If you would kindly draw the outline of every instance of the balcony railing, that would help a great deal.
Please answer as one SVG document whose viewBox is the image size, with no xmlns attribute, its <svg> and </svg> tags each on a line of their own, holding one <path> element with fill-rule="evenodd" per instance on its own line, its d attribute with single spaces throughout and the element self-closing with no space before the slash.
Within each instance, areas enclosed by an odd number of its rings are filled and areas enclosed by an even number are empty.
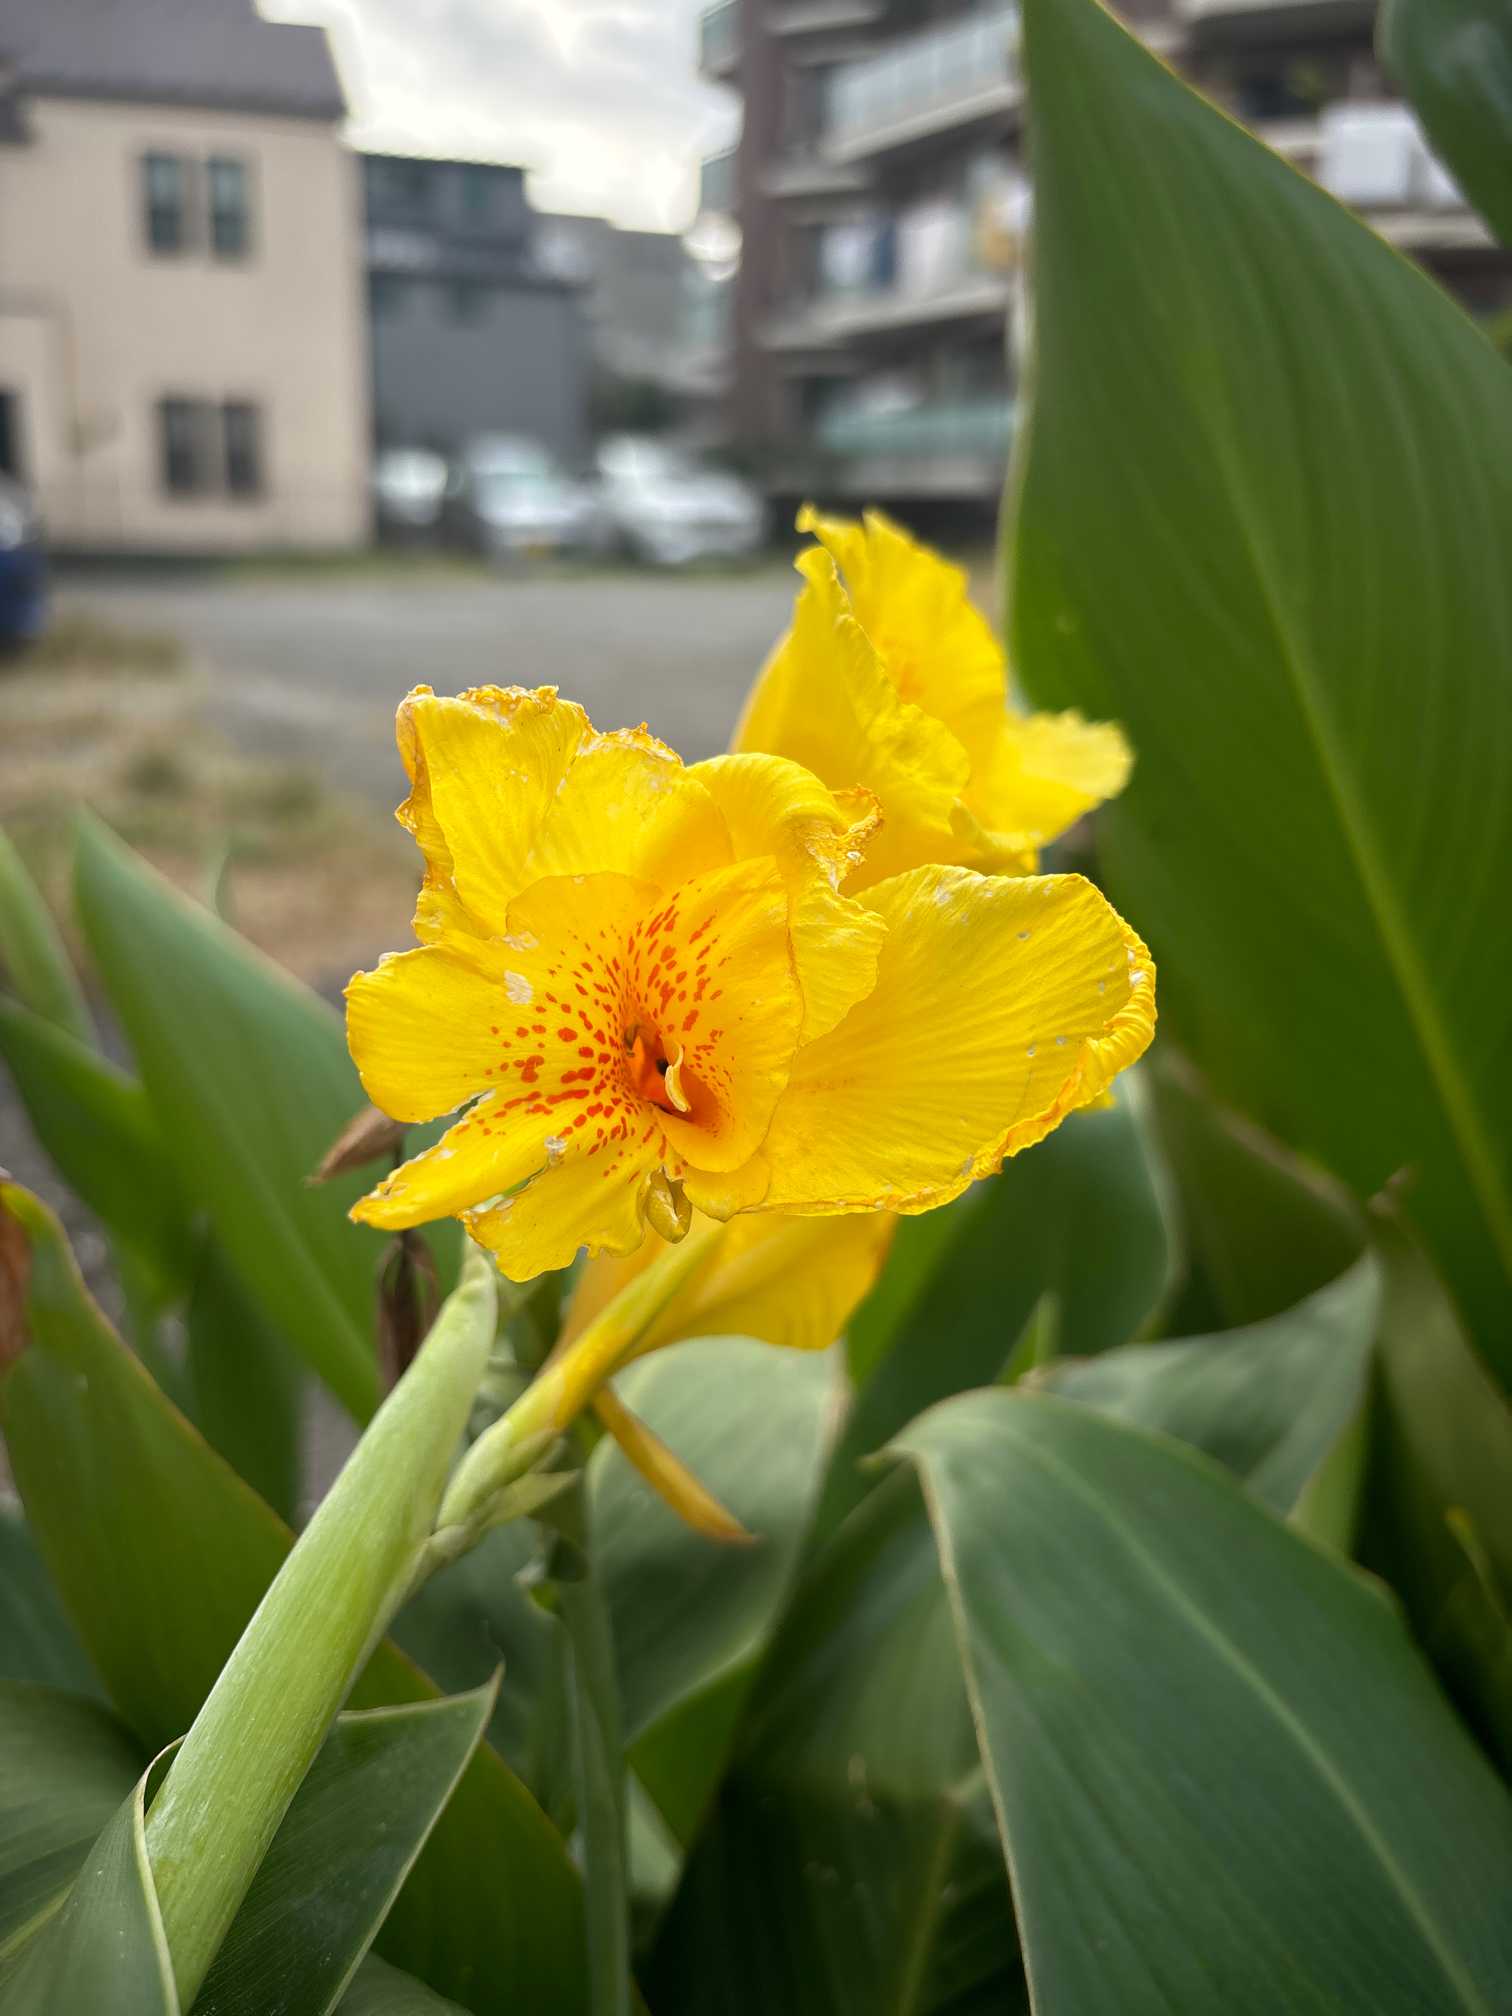
<svg viewBox="0 0 1512 2016">
<path fill-rule="evenodd" d="M 977 106 L 1012 103 L 1022 86 L 1018 60 L 1019 21 L 1017 9 L 1005 9 L 899 41 L 880 52 L 840 68 L 830 88 L 826 139 L 832 154 L 846 159 L 970 115 Z"/>
<path fill-rule="evenodd" d="M 702 161 L 700 172 L 700 212 L 733 215 L 738 208 L 736 170 L 738 154 L 735 149 Z"/>
<path fill-rule="evenodd" d="M 740 53 L 739 0 L 718 0 L 718 4 L 704 8 L 699 20 L 699 67 L 705 75 L 713 77 L 728 76 L 737 66 Z"/>
<path fill-rule="evenodd" d="M 955 400 L 929 400 L 891 410 L 867 410 L 863 405 L 846 402 L 833 408 L 819 424 L 819 442 L 828 453 L 842 459 L 875 458 L 904 462 L 949 457 L 1005 462 L 1014 426 L 1014 405 L 1007 393 Z"/>
</svg>

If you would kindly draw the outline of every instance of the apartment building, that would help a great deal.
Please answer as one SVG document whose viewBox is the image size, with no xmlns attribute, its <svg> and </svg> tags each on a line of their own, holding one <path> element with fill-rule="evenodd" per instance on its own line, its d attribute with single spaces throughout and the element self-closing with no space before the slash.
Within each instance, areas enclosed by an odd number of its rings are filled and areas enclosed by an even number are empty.
<svg viewBox="0 0 1512 2016">
<path fill-rule="evenodd" d="M 737 149 L 703 164 L 702 209 L 735 217 L 743 238 L 735 311 L 732 432 L 776 493 L 898 500 L 993 500 L 1000 489 L 1013 424 L 1015 335 L 1025 314 L 1023 253 L 1032 200 L 1023 151 L 1024 94 L 1013 0 L 720 0 L 700 17 L 700 69 L 741 94 L 744 126 Z M 1494 308 L 1512 295 L 1512 270 L 1425 143 L 1373 56 L 1374 0 L 1127 0 L 1119 9 L 1149 44 L 1448 283 L 1475 311 Z"/>
<path fill-rule="evenodd" d="M 349 545 L 367 535 L 368 433 L 358 191 L 354 164 L 339 135 L 345 103 L 323 30 L 268 22 L 243 0 L 4 0 L 0 7 L 0 462 L 34 487 L 54 543 L 89 550 L 179 552 Z"/>
<path fill-rule="evenodd" d="M 449 455 L 482 433 L 526 433 L 570 463 L 585 452 L 588 411 L 588 330 L 582 286 L 540 255 L 539 219 L 527 200 L 523 170 L 516 166 L 371 154 L 363 158 L 374 421 L 379 446 L 427 446 Z"/>
</svg>

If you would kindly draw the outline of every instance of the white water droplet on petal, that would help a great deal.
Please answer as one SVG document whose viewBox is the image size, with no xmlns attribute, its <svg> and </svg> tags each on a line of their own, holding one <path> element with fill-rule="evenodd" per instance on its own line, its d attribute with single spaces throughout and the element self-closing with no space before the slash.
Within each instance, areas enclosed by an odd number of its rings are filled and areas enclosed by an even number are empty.
<svg viewBox="0 0 1512 2016">
<path fill-rule="evenodd" d="M 1058 1035 L 1055 1040 L 1057 1047 L 1064 1047 L 1066 1043 L 1067 1039 L 1064 1035 Z"/>
<path fill-rule="evenodd" d="M 1031 1043 L 1027 1047 L 1025 1055 L 1029 1058 L 1035 1058 L 1037 1045 Z"/>
<path fill-rule="evenodd" d="M 554 1166 L 561 1162 L 566 1152 L 566 1141 L 560 1136 L 553 1135 L 546 1137 L 544 1144 L 549 1166 Z"/>
<path fill-rule="evenodd" d="M 516 1005 L 529 1005 L 533 999 L 533 988 L 531 982 L 524 976 L 510 969 L 505 975 L 505 988 L 509 1000 Z"/>
<path fill-rule="evenodd" d="M 1017 937 L 1021 942 L 1028 941 L 1031 936 L 1031 932 L 1026 929 L 1018 932 Z"/>
<path fill-rule="evenodd" d="M 524 951 L 535 949 L 539 942 L 535 935 L 527 930 L 516 933 L 508 933 L 504 935 L 503 942 L 509 949 Z"/>
</svg>

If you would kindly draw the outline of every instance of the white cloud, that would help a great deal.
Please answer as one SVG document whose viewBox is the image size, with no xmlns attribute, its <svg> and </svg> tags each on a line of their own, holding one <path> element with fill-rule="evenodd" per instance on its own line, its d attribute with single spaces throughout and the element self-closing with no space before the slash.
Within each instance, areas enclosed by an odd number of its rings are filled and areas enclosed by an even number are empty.
<svg viewBox="0 0 1512 2016">
<path fill-rule="evenodd" d="M 329 28 L 352 112 L 351 138 L 363 148 L 520 162 L 530 170 L 530 193 L 537 208 L 594 212 L 636 228 L 684 229 L 695 213 L 699 161 L 731 144 L 738 127 L 738 105 L 730 93 L 699 78 L 696 65 L 699 0 L 262 0 L 262 11 L 272 18 L 318 21 Z"/>
</svg>

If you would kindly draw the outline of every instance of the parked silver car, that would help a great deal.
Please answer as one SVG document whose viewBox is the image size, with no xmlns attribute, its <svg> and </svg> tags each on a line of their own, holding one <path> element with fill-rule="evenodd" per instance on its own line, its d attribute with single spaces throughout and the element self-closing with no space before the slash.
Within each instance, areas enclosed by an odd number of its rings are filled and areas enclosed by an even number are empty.
<svg viewBox="0 0 1512 2016">
<path fill-rule="evenodd" d="M 654 437 L 624 435 L 605 438 L 596 453 L 598 503 L 606 542 L 654 565 L 679 566 L 710 557 L 745 557 L 761 547 L 767 531 L 766 505 L 752 487 L 735 476 L 709 468 L 671 444 Z"/>
<path fill-rule="evenodd" d="M 588 548 L 596 543 L 597 516 L 594 497 L 588 487 L 569 479 L 542 445 L 525 437 L 490 435 L 471 440 L 453 464 L 448 478 L 443 516 L 450 534 L 495 559 L 510 560 Z"/>
</svg>

